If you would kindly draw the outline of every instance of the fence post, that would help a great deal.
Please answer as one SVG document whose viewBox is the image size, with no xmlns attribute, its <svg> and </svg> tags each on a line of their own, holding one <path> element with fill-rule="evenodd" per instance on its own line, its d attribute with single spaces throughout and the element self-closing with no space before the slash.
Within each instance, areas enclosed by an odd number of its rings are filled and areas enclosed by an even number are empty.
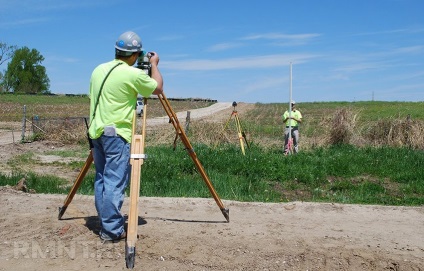
<svg viewBox="0 0 424 271">
<path fill-rule="evenodd" d="M 189 128 L 190 120 L 190 116 L 191 112 L 189 111 L 187 111 L 186 121 L 185 126 L 185 132 L 187 135 Z"/>
<path fill-rule="evenodd" d="M 412 139 L 411 135 L 410 137 L 411 121 L 411 116 L 412 115 L 408 114 L 406 120 L 406 141 L 408 145 L 408 147 L 410 147 L 411 148 L 413 144 Z"/>
<path fill-rule="evenodd" d="M 26 122 L 26 105 L 24 105 L 23 110 L 22 126 L 22 130 L 21 141 L 23 143 L 25 139 Z"/>
</svg>

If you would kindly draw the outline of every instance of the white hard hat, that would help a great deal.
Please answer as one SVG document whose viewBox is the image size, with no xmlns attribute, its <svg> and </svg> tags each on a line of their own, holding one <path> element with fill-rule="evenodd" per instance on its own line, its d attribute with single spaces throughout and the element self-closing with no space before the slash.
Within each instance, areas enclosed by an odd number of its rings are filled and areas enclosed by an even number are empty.
<svg viewBox="0 0 424 271">
<path fill-rule="evenodd" d="M 127 31 L 119 36 L 117 40 L 115 45 L 116 53 L 117 55 L 128 56 L 135 52 L 138 52 L 142 51 L 142 43 L 140 37 L 135 33 L 131 31 Z"/>
</svg>

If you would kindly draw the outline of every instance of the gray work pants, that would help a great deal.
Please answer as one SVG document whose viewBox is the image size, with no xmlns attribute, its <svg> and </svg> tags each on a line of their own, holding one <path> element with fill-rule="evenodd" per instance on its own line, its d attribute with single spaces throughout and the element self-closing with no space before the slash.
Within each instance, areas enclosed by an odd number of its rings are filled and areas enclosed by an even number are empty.
<svg viewBox="0 0 424 271">
<path fill-rule="evenodd" d="M 291 135 L 291 136 L 293 140 L 294 153 L 297 153 L 298 151 L 299 134 L 298 127 L 291 127 L 292 132 Z M 284 150 L 287 151 L 288 145 L 289 135 L 290 129 L 291 128 L 287 127 L 285 129 L 285 139 Z"/>
</svg>

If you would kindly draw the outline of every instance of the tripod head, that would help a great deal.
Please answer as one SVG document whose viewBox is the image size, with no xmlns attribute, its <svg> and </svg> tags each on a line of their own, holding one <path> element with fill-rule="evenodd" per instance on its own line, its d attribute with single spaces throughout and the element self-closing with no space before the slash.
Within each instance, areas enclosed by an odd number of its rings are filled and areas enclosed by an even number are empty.
<svg viewBox="0 0 424 271">
<path fill-rule="evenodd" d="M 233 108 L 233 111 L 236 111 L 236 108 L 237 104 L 234 100 L 232 104 Z"/>
</svg>

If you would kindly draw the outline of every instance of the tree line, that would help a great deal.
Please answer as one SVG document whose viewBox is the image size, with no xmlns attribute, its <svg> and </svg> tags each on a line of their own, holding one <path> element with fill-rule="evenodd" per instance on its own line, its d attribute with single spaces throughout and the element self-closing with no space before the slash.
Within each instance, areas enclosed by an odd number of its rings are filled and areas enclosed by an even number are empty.
<svg viewBox="0 0 424 271">
<path fill-rule="evenodd" d="M 44 57 L 35 49 L 31 49 L 26 46 L 19 48 L 15 45 L 9 45 L 6 43 L 0 41 L 0 67 L 7 62 L 6 70 L 0 71 L 0 93 L 32 94 L 46 94 L 50 93 L 50 81 L 46 73 L 46 69 L 42 64 Z"/>
</svg>

